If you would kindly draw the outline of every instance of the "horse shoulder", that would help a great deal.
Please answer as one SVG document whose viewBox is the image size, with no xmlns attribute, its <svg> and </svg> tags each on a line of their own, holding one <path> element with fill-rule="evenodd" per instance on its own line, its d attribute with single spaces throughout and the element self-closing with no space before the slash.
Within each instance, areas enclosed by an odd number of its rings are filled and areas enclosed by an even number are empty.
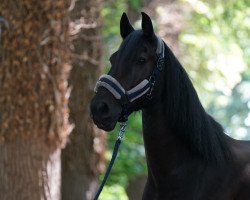
<svg viewBox="0 0 250 200">
<path fill-rule="evenodd" d="M 234 200 L 249 200 L 250 198 L 250 163 L 248 164 L 247 165 L 242 172 L 239 183 L 238 189 L 236 194 Z"/>
<path fill-rule="evenodd" d="M 236 141 L 236 139 L 233 146 L 233 150 L 237 159 L 238 163 L 241 167 L 240 168 L 240 173 L 238 189 L 235 196 L 234 200 L 249 200 L 250 198 L 250 141 Z"/>
</svg>

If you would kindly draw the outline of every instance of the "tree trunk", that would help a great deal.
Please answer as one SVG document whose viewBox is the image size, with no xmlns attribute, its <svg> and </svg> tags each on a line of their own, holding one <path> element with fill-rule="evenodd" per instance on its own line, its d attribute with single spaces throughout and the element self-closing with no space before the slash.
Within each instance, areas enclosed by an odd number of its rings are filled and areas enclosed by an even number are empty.
<svg viewBox="0 0 250 200">
<path fill-rule="evenodd" d="M 69 104 L 70 110 L 70 120 L 75 126 L 70 136 L 69 141 L 66 147 L 62 152 L 62 200 L 79 200 L 81 199 L 88 200 L 92 199 L 97 187 L 98 180 L 98 176 L 104 169 L 104 149 L 105 138 L 104 134 L 93 125 L 89 112 L 89 103 L 94 93 L 93 92 L 94 86 L 98 76 L 100 75 L 101 67 L 102 43 L 101 38 L 101 19 L 100 14 L 101 4 L 101 0 L 75 0 L 71 6 L 71 46 L 72 68 L 69 80 L 70 87 L 72 88 Z"/>
<path fill-rule="evenodd" d="M 145 175 L 139 175 L 135 176 L 132 180 L 130 180 L 128 185 L 126 189 L 126 192 L 129 198 L 129 200 L 138 200 L 142 198 L 143 193 L 145 185 L 147 180 L 147 176 Z"/>
<path fill-rule="evenodd" d="M 1 39 L 0 78 L 0 199 L 3 200 L 34 200 L 38 199 L 55 200 L 60 200 L 60 158 L 61 148 L 64 144 L 70 128 L 68 121 L 67 94 L 67 81 L 69 69 L 68 36 L 67 4 L 65 0 L 52 1 L 48 0 L 41 1 L 31 0 L 16 1 L 10 0 L 2 0 L 0 6 L 0 16 L 3 16 L 8 22 L 9 28 L 0 35 Z"/>
<path fill-rule="evenodd" d="M 0 145 L 0 200 L 31 200 L 48 199 L 55 200 L 60 199 L 60 183 L 61 177 L 60 170 L 60 149 L 56 149 L 52 150 L 46 144 L 39 141 L 33 141 L 25 140 L 19 137 L 15 137 L 12 142 L 5 142 L 5 144 Z"/>
<path fill-rule="evenodd" d="M 154 16 L 155 19 L 157 23 L 159 31 L 159 36 L 165 40 L 170 48 L 171 48 L 176 55 L 180 55 L 179 46 L 179 36 L 183 28 L 183 20 L 184 12 L 188 12 L 185 9 L 185 4 L 176 0 L 152 0 L 145 6 L 145 11 L 151 15 L 149 16 Z"/>
</svg>

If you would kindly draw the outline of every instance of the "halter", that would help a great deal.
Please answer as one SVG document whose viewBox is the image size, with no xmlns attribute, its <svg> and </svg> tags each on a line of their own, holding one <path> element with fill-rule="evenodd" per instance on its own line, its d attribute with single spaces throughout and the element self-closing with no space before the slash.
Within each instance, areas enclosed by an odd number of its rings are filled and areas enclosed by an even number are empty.
<svg viewBox="0 0 250 200">
<path fill-rule="evenodd" d="M 128 115 L 132 113 L 128 111 L 128 106 L 129 101 L 130 103 L 136 100 L 145 95 L 146 95 L 147 99 L 151 100 L 152 98 L 152 91 L 153 91 L 156 79 L 160 71 L 162 71 L 164 64 L 164 58 L 165 50 L 164 43 L 162 39 L 158 38 L 157 51 L 156 49 L 157 57 L 158 57 L 157 64 L 154 68 L 149 78 L 150 79 L 145 79 L 130 90 L 126 91 L 119 82 L 119 81 L 110 75 L 105 74 L 100 76 L 100 77 L 96 84 L 94 91 L 97 92 L 99 87 L 103 87 L 107 89 L 115 98 L 121 101 L 122 108 L 122 112 L 120 117 L 118 121 L 121 122 L 127 121 Z"/>
</svg>

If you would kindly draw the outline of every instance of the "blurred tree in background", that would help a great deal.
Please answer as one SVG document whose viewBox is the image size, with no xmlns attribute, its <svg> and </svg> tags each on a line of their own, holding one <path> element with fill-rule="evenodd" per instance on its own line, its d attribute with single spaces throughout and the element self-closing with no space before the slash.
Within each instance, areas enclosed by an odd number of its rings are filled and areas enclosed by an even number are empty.
<svg viewBox="0 0 250 200">
<path fill-rule="evenodd" d="M 96 80 L 100 74 L 101 70 L 102 46 L 102 41 L 101 28 L 102 22 L 100 14 L 102 4 L 102 0 L 73 0 L 69 8 L 71 21 L 70 24 L 70 32 L 71 46 L 70 44 L 72 69 L 70 73 L 69 82 L 69 86 L 71 89 L 71 94 L 69 99 L 70 117 L 70 122 L 75 126 L 70 136 L 66 147 L 62 152 L 62 200 L 91 200 L 97 188 L 98 178 L 99 174 L 104 171 L 104 164 L 105 136 L 104 132 L 94 127 L 92 120 L 90 119 L 89 108 L 89 103 L 94 93 L 93 89 L 95 85 Z"/>
<path fill-rule="evenodd" d="M 187 8 L 192 11 L 187 13 L 185 27 L 180 38 L 182 45 L 182 55 L 181 60 L 188 67 L 189 73 L 199 92 L 202 101 L 205 105 L 207 109 L 225 128 L 228 134 L 235 138 L 244 139 L 250 139 L 250 60 L 250 2 L 245 0 L 239 1 L 226 1 L 222 0 L 218 1 L 200 1 L 186 0 Z"/>
<path fill-rule="evenodd" d="M 71 127 L 68 123 L 68 115 L 67 82 L 68 74 L 70 69 L 68 25 L 68 19 L 67 14 L 68 2 L 64 0 L 52 1 L 49 0 L 41 1 L 30 0 L 20 1 L 2 0 L 0 6 L 0 16 L 4 16 L 9 25 L 8 29 L 1 33 L 0 84 L 0 200 L 34 200 L 38 199 L 55 200 L 60 200 L 61 166 L 60 160 L 61 148 L 64 146 Z"/>
</svg>

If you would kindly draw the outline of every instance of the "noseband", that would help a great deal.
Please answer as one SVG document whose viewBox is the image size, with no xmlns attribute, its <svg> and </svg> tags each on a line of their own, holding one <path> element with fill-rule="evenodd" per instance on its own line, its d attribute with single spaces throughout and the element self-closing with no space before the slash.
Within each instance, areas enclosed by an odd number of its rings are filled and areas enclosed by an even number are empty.
<svg viewBox="0 0 250 200">
<path fill-rule="evenodd" d="M 111 76 L 106 74 L 100 76 L 100 77 L 96 84 L 94 91 L 97 92 L 99 87 L 103 87 L 107 89 L 116 99 L 120 100 L 122 107 L 122 112 L 120 117 L 118 121 L 121 122 L 127 121 L 127 119 L 129 115 L 133 111 L 129 112 L 128 109 L 128 103 L 130 103 L 136 100 L 145 95 L 146 95 L 147 99 L 151 100 L 152 98 L 152 91 L 153 91 L 156 79 L 160 71 L 162 71 L 164 64 L 164 58 L 165 50 L 164 43 L 162 39 L 158 38 L 158 43 L 156 53 L 158 58 L 157 63 L 157 64 L 154 68 L 149 78 L 150 79 L 145 79 L 141 82 L 131 89 L 127 91 L 122 87 L 118 80 Z"/>
</svg>

